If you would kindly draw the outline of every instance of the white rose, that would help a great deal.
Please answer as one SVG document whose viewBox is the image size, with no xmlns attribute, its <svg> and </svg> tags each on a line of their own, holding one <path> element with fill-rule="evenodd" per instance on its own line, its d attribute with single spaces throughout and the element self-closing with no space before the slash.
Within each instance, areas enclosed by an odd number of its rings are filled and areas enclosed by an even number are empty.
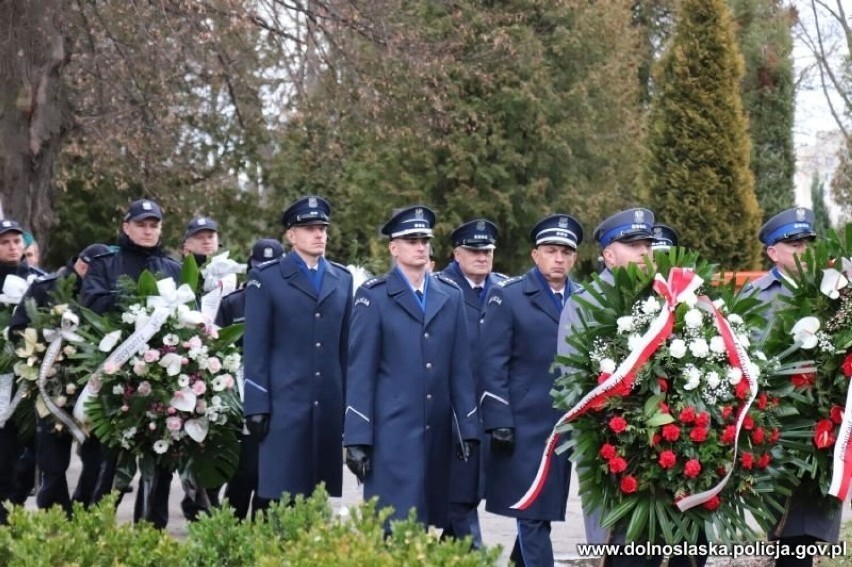
<svg viewBox="0 0 852 567">
<path fill-rule="evenodd" d="M 620 334 L 629 332 L 633 330 L 633 318 L 629 316 L 624 316 L 617 319 L 618 334 Z"/>
<path fill-rule="evenodd" d="M 720 336 L 715 336 L 710 339 L 709 348 L 712 353 L 722 354 L 726 352 L 726 350 L 723 338 Z"/>
<path fill-rule="evenodd" d="M 709 353 L 709 347 L 706 340 L 702 338 L 691 340 L 689 344 L 689 349 L 693 356 L 697 358 L 702 358 L 706 357 Z"/>
<path fill-rule="evenodd" d="M 703 322 L 703 316 L 700 310 L 696 309 L 691 309 L 685 314 L 684 319 L 685 325 L 689 328 L 695 329 L 701 327 Z"/>
<path fill-rule="evenodd" d="M 681 339 L 675 339 L 670 343 L 669 348 L 669 353 L 673 358 L 680 359 L 686 355 L 687 349 L 686 343 Z"/>
</svg>

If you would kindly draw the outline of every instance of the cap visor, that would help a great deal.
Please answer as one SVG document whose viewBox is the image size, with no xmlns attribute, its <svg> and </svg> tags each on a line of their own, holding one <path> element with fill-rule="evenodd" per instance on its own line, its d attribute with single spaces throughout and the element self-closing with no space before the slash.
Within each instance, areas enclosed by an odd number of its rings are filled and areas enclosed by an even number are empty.
<svg viewBox="0 0 852 567">
<path fill-rule="evenodd" d="M 555 245 L 564 246 L 572 249 L 573 250 L 577 250 L 577 245 L 575 242 L 569 241 L 565 239 L 553 238 L 547 238 L 536 242 L 536 246 L 547 245 Z"/>
<path fill-rule="evenodd" d="M 463 244 L 459 245 L 460 247 L 473 250 L 492 250 L 496 248 L 495 244 L 486 243 L 482 244 Z"/>
<path fill-rule="evenodd" d="M 612 242 L 620 242 L 627 243 L 641 241 L 646 240 L 651 241 L 655 241 L 653 234 L 649 232 L 645 231 L 639 231 L 637 232 L 624 234 L 612 240 Z"/>
</svg>

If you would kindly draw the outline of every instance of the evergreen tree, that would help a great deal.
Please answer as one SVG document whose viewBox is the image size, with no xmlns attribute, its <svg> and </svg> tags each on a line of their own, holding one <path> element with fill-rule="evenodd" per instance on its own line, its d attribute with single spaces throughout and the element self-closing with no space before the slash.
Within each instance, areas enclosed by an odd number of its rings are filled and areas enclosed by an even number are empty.
<svg viewBox="0 0 852 567">
<path fill-rule="evenodd" d="M 766 221 L 775 212 L 795 206 L 794 176 L 795 162 L 793 135 L 795 82 L 793 77 L 792 38 L 791 29 L 795 21 L 790 8 L 777 0 L 728 0 L 736 21 L 739 44 L 745 61 L 745 74 L 742 81 L 742 96 L 744 109 L 749 121 L 749 133 L 751 141 L 751 154 L 750 167 L 755 179 L 755 192 Z"/>
<path fill-rule="evenodd" d="M 731 17 L 724 0 L 684 0 L 672 43 L 662 61 L 649 126 L 650 159 L 647 184 L 650 201 L 660 221 L 670 224 L 679 232 L 681 243 L 702 253 L 706 258 L 719 263 L 722 269 L 739 270 L 755 269 L 759 264 L 760 246 L 755 236 L 759 230 L 761 213 L 754 191 L 754 179 L 749 168 L 749 140 L 739 90 L 743 69 L 743 61 L 736 44 Z"/>
<path fill-rule="evenodd" d="M 317 90 L 299 104 L 299 114 L 290 121 L 272 183 L 282 202 L 310 189 L 329 196 L 335 209 L 329 256 L 368 264 L 374 271 L 387 267 L 387 249 L 375 231 L 395 207 L 420 201 L 437 209 L 439 221 L 434 244 L 440 268 L 450 256 L 449 232 L 460 222 L 480 215 L 493 219 L 500 227 L 496 269 L 516 274 L 530 265 L 528 232 L 538 218 L 561 210 L 577 216 L 586 228 L 587 241 L 596 223 L 609 212 L 636 203 L 636 181 L 644 161 L 638 87 L 636 41 L 628 0 L 603 3 L 520 0 L 499 3 L 465 0 L 449 4 L 422 0 L 385 4 L 390 36 L 384 39 L 385 51 L 351 37 L 337 39 L 350 61 L 360 56 L 360 65 L 336 67 L 323 77 Z M 593 245 L 585 248 L 586 270 L 590 270 Z"/>
<path fill-rule="evenodd" d="M 814 229 L 817 234 L 823 236 L 827 235 L 832 226 L 825 200 L 825 188 L 824 184 L 816 172 L 812 178 L 811 189 L 812 209 L 814 213 Z"/>
<path fill-rule="evenodd" d="M 839 205 L 847 219 L 852 215 L 852 140 L 847 138 L 846 142 L 839 151 L 839 161 L 831 180 L 831 194 L 835 203 Z"/>
</svg>

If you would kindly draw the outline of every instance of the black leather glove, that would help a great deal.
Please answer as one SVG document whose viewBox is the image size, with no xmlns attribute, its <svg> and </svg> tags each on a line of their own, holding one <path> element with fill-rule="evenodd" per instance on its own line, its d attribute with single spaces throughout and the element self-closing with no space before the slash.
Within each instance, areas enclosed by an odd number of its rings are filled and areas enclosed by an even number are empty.
<svg viewBox="0 0 852 567">
<path fill-rule="evenodd" d="M 465 440 L 459 441 L 456 445 L 456 455 L 458 459 L 467 462 L 469 459 L 474 448 L 479 445 L 479 440 L 475 440 Z"/>
<path fill-rule="evenodd" d="M 491 450 L 497 452 L 512 452 L 515 444 L 514 429 L 512 428 L 498 428 L 491 431 Z"/>
<path fill-rule="evenodd" d="M 363 483 L 370 472 L 371 468 L 371 456 L 370 458 L 371 447 L 362 445 L 354 445 L 345 447 L 345 463 L 352 473 L 357 477 L 359 481 Z"/>
<path fill-rule="evenodd" d="M 269 428 L 269 414 L 254 414 L 246 417 L 246 427 L 251 435 L 260 441 L 261 441 L 267 436 Z"/>
</svg>

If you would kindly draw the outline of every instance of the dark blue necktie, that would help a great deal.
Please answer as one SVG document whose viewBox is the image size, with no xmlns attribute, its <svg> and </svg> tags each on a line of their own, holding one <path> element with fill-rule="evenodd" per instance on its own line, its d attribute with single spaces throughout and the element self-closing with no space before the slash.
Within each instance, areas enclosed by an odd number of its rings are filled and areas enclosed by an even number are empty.
<svg viewBox="0 0 852 567">
<path fill-rule="evenodd" d="M 473 289 L 476 294 L 478 298 L 482 298 L 481 297 L 483 291 L 483 287 L 481 286 L 474 286 Z"/>
<path fill-rule="evenodd" d="M 558 301 L 558 302 L 560 306 L 564 306 L 563 298 L 563 294 L 559 292 L 556 292 L 554 295 Z"/>
<path fill-rule="evenodd" d="M 419 290 L 416 290 L 415 293 L 419 301 L 423 302 L 423 292 Z"/>
</svg>

